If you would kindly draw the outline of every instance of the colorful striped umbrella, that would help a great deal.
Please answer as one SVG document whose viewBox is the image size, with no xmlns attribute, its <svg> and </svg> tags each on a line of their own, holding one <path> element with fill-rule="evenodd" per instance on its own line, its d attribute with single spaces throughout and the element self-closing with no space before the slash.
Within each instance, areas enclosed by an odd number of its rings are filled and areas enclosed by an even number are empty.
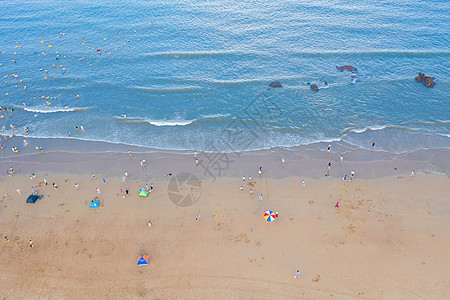
<svg viewBox="0 0 450 300">
<path fill-rule="evenodd" d="M 264 216 L 265 220 L 269 222 L 273 222 L 274 221 L 276 217 L 276 213 L 273 211 L 268 210 L 268 211 L 265 212 Z"/>
</svg>

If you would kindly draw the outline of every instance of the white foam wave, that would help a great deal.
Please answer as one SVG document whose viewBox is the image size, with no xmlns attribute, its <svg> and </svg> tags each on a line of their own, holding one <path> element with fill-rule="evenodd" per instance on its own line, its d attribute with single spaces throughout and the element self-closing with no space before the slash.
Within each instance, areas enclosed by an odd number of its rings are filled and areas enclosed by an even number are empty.
<svg viewBox="0 0 450 300">
<path fill-rule="evenodd" d="M 88 109 L 84 108 L 77 108 L 59 107 L 24 107 L 23 109 L 26 111 L 30 112 L 39 113 L 49 113 L 66 112 L 81 111 L 85 111 Z"/>
<path fill-rule="evenodd" d="M 155 120 L 147 119 L 132 117 L 130 118 L 116 117 L 116 119 L 121 119 L 125 121 L 127 123 L 146 123 L 151 124 L 151 125 L 160 127 L 167 126 L 185 126 L 191 124 L 197 120 Z"/>
<path fill-rule="evenodd" d="M 190 124 L 194 122 L 196 120 L 147 120 L 148 123 L 155 126 L 185 126 Z"/>
<path fill-rule="evenodd" d="M 365 127 L 366 128 L 358 129 L 353 129 L 349 131 L 355 133 L 360 133 L 368 131 L 373 131 L 382 130 L 388 127 L 389 126 L 383 125 L 381 126 Z"/>
</svg>

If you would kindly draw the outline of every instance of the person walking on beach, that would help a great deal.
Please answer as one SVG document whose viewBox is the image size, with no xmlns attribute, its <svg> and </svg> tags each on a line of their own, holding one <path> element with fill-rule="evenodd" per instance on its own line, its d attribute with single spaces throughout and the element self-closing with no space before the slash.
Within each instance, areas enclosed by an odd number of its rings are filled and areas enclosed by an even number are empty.
<svg viewBox="0 0 450 300">
<path fill-rule="evenodd" d="M 302 180 L 302 187 L 305 187 L 305 180 Z"/>
<path fill-rule="evenodd" d="M 122 182 L 125 183 L 126 183 L 126 176 L 123 176 L 122 178 Z"/>
<path fill-rule="evenodd" d="M 331 150 L 331 144 L 329 144 L 327 150 L 327 157 L 329 157 Z"/>
<path fill-rule="evenodd" d="M 338 208 L 339 206 L 339 202 L 336 202 L 336 203 L 335 207 Z"/>
<path fill-rule="evenodd" d="M 284 165 L 285 161 L 283 157 L 281 160 L 282 166 L 283 169 L 284 167 Z"/>
<path fill-rule="evenodd" d="M 19 194 L 20 195 L 21 195 L 21 191 L 18 187 L 16 190 Z"/>
<path fill-rule="evenodd" d="M 29 242 L 29 246 L 31 249 L 34 245 L 34 243 L 30 238 Z"/>
<path fill-rule="evenodd" d="M 373 150 L 375 146 L 375 142 L 372 142 L 372 150 Z"/>
<path fill-rule="evenodd" d="M 294 275 L 294 278 L 299 278 L 300 276 L 300 272 L 297 268 L 296 275 Z"/>
<path fill-rule="evenodd" d="M 260 167 L 258 172 L 260 177 L 261 177 L 262 173 L 262 167 Z"/>
<path fill-rule="evenodd" d="M 243 176 L 242 181 L 245 182 L 245 178 L 246 180 L 245 176 Z"/>
<path fill-rule="evenodd" d="M 101 192 L 99 188 L 97 186 L 96 190 L 98 194 L 101 194 Z"/>
<path fill-rule="evenodd" d="M 339 166 L 341 166 L 343 162 L 344 158 L 342 155 L 340 155 L 340 159 Z"/>
<path fill-rule="evenodd" d="M 130 160 L 132 160 L 132 157 L 131 150 L 128 150 L 128 155 L 129 153 Z"/>
<path fill-rule="evenodd" d="M 79 190 L 79 186 L 78 183 L 75 183 L 75 186 L 76 190 Z"/>
<path fill-rule="evenodd" d="M 128 197 L 129 192 L 128 188 L 127 190 L 126 188 L 125 192 Z"/>
<path fill-rule="evenodd" d="M 413 170 L 410 175 L 410 177 L 414 177 L 415 174 Z"/>
<path fill-rule="evenodd" d="M 242 193 L 243 189 L 244 191 L 243 186 L 240 186 L 240 190 Z"/>
<path fill-rule="evenodd" d="M 327 176 L 330 176 L 331 162 L 328 163 Z"/>
<path fill-rule="evenodd" d="M 201 216 L 199 215 L 201 214 L 197 214 L 195 221 L 198 222 Z"/>
</svg>

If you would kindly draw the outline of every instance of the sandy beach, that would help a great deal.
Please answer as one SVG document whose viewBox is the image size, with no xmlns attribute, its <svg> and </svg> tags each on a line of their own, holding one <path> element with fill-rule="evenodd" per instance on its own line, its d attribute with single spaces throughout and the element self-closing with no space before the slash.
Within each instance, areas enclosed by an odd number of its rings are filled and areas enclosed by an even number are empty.
<svg viewBox="0 0 450 300">
<path fill-rule="evenodd" d="M 221 176 L 209 176 L 202 165 L 196 166 L 193 154 L 169 153 L 133 153 L 132 161 L 126 152 L 68 153 L 64 151 L 17 156 L 5 155 L 0 159 L 3 175 L 13 165 L 16 174 L 1 177 L 0 231 L 2 238 L 0 245 L 0 299 L 28 298 L 199 299 L 223 298 L 302 299 L 443 299 L 449 297 L 450 208 L 448 204 L 449 176 L 441 171 L 448 167 L 448 151 L 418 152 L 388 159 L 381 154 L 349 150 L 341 167 L 335 150 L 343 145 L 334 145 L 330 157 L 316 149 L 273 149 L 269 151 L 229 154 L 233 161 Z M 201 186 L 193 193 L 193 205 L 182 207 L 174 204 L 173 192 L 184 195 L 193 187 L 179 184 L 180 190 L 175 192 L 171 183 L 181 173 L 193 174 Z M 32 191 L 31 186 L 43 197 L 34 204 L 28 204 L 24 201 Z M 263 217 L 265 210 L 277 211 L 280 216 L 273 222 L 266 222 Z M 138 197 L 138 190 L 147 184 L 155 187 L 148 197 Z M 140 254 L 149 254 L 149 266 L 135 266 Z M 324 177 L 327 161 L 332 161 L 331 177 Z M 87 207 L 97 196 L 100 201 L 100 208 Z M 142 169 L 138 163 L 146 158 L 147 170 Z M 205 163 L 205 153 L 198 153 L 199 162 Z M 123 198 L 120 189 L 129 189 L 129 195 Z M 281 156 L 286 158 L 285 167 L 281 167 Z M 126 183 L 122 182 L 125 170 L 128 174 Z M 260 166 L 264 168 L 261 177 L 257 174 Z M 356 171 L 350 183 L 350 170 Z M 30 179 L 31 172 L 36 174 L 36 179 Z M 53 182 L 58 183 L 57 191 L 52 186 Z M 294 279 L 298 269 L 301 275 Z"/>
</svg>

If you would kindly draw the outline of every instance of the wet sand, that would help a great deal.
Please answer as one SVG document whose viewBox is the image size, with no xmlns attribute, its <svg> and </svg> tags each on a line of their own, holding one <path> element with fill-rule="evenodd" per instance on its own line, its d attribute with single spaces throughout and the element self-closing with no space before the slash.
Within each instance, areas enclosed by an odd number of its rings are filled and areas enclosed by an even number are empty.
<svg viewBox="0 0 450 300">
<path fill-rule="evenodd" d="M 343 165 L 339 166 L 339 145 L 334 145 L 329 159 L 322 149 L 279 149 L 228 155 L 235 161 L 218 177 L 205 173 L 206 154 L 198 153 L 200 165 L 196 167 L 193 155 L 172 152 L 156 153 L 132 151 L 133 161 L 125 151 L 71 152 L 57 150 L 39 154 L 3 155 L 0 159 L 2 175 L 12 165 L 17 174 L 1 177 L 0 234 L 9 238 L 0 240 L 0 297 L 5 298 L 170 298 L 207 299 L 221 297 L 245 298 L 368 299 L 443 299 L 449 297 L 450 208 L 448 197 L 449 177 L 445 172 L 449 164 L 447 151 L 422 151 L 396 156 L 356 149 L 345 152 Z M 196 175 L 202 187 L 194 193 L 195 203 L 187 208 L 173 204 L 171 180 L 183 172 Z M 25 199 L 31 192 L 31 185 L 45 197 L 34 204 L 26 204 Z M 267 209 L 279 212 L 279 218 L 269 224 L 262 216 Z M 146 183 L 155 187 L 147 198 L 138 197 L 138 192 Z M 149 266 L 136 267 L 139 254 L 150 254 Z M 96 209 L 87 207 L 98 196 L 102 205 Z M 333 162 L 330 177 L 324 177 L 328 160 Z M 342 180 L 352 169 L 356 174 L 351 182 Z M 139 164 L 140 159 L 146 159 L 148 170 L 143 170 Z M 131 193 L 124 199 L 119 192 L 127 187 Z M 190 191 L 185 184 L 178 193 L 184 195 Z M 129 175 L 125 184 L 121 181 L 125 169 Z M 300 278 L 294 278 L 297 268 L 302 272 Z M 286 158 L 285 167 L 281 168 L 281 156 Z M 262 176 L 257 176 L 260 164 L 263 168 Z M 51 185 L 54 181 L 59 185 L 57 191 Z M 31 172 L 36 173 L 36 179 L 30 180 Z M 35 247 L 30 248 L 28 242 L 31 238 Z M 150 219 L 152 228 L 145 226 Z M 49 185 L 42 184 L 45 177 Z M 202 216 L 195 222 L 197 213 Z"/>
</svg>

